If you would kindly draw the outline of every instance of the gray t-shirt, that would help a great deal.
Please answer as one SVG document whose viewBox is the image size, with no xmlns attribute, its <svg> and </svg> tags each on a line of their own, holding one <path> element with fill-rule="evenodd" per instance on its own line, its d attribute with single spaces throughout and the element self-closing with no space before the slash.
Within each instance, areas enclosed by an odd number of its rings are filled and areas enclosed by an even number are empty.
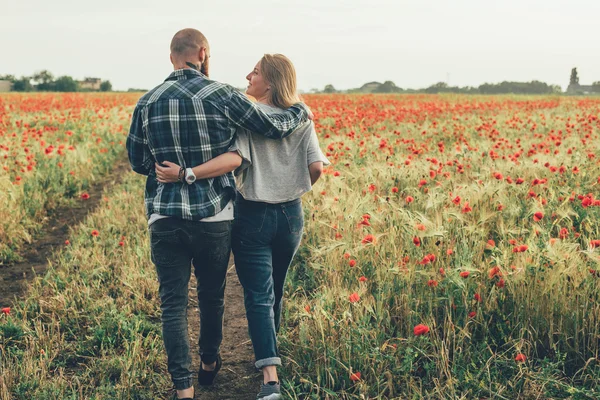
<svg viewBox="0 0 600 400">
<path fill-rule="evenodd" d="M 280 140 L 267 138 L 259 134 L 253 134 L 241 128 L 236 131 L 235 147 L 243 159 L 242 164 L 235 172 L 236 184 L 238 191 L 246 200 L 270 203 L 280 203 L 294 200 L 311 190 L 311 181 L 308 166 L 315 162 L 323 162 L 325 166 L 330 164 L 320 149 L 314 123 L 310 121 L 300 127 L 289 136 Z M 258 103 L 262 110 L 269 114 L 282 112 L 282 109 Z"/>
</svg>

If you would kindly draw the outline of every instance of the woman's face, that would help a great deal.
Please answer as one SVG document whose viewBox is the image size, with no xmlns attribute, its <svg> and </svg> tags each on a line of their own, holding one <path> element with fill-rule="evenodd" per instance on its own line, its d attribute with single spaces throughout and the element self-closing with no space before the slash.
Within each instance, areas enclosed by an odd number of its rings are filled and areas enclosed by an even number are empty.
<svg viewBox="0 0 600 400">
<path fill-rule="evenodd" d="M 267 95 L 267 93 L 270 87 L 269 83 L 264 79 L 261 73 L 260 64 L 260 60 L 254 68 L 246 77 L 249 83 L 247 87 L 246 93 L 251 96 L 259 100 L 264 99 Z"/>
</svg>

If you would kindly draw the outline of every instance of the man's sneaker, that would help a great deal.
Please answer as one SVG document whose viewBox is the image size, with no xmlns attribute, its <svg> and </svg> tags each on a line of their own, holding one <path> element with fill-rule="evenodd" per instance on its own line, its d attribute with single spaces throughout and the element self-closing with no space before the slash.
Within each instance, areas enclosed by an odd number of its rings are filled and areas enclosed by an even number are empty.
<svg viewBox="0 0 600 400">
<path fill-rule="evenodd" d="M 207 386 L 212 385 L 216 376 L 220 369 L 222 364 L 222 360 L 220 355 L 218 355 L 215 368 L 213 371 L 208 371 L 204 370 L 201 365 L 198 375 L 198 381 L 199 385 L 203 386 Z"/>
<path fill-rule="evenodd" d="M 263 383 L 261 386 L 261 390 L 257 396 L 257 400 L 278 400 L 283 399 L 282 394 L 281 396 L 280 386 L 279 382 L 275 382 L 271 381 L 266 384 Z"/>
</svg>

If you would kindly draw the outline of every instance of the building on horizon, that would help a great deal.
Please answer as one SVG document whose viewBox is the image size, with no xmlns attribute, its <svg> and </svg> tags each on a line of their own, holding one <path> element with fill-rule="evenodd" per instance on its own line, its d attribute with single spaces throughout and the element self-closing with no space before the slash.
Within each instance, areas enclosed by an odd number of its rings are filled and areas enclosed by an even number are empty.
<svg viewBox="0 0 600 400">
<path fill-rule="evenodd" d="M 12 91 L 12 87 L 13 85 L 11 81 L 5 80 L 0 80 L 0 92 L 8 92 Z"/>
<path fill-rule="evenodd" d="M 591 94 L 594 92 L 593 85 L 570 84 L 568 87 L 566 92 L 569 94 Z"/>
<path fill-rule="evenodd" d="M 78 81 L 79 87 L 82 90 L 93 90 L 97 91 L 100 90 L 101 82 L 102 82 L 100 78 L 95 78 L 87 77 L 82 81 Z"/>
</svg>

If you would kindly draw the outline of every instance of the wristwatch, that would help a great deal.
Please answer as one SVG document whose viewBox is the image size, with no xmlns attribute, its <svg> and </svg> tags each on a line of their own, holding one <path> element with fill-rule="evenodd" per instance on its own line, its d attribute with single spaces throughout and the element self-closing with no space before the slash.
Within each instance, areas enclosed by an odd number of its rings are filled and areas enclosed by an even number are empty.
<svg viewBox="0 0 600 400">
<path fill-rule="evenodd" d="M 194 183 L 196 181 L 196 177 L 192 169 L 193 168 L 186 168 L 185 178 L 186 182 L 190 185 Z"/>
</svg>

